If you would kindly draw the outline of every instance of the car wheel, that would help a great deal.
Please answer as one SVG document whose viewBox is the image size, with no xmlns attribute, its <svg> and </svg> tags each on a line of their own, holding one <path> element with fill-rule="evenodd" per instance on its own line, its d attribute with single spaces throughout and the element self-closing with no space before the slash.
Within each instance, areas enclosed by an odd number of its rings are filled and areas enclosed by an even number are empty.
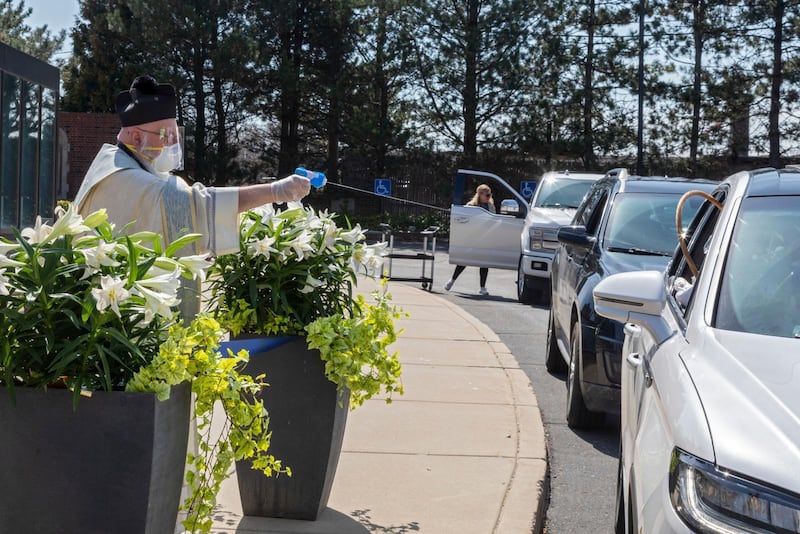
<svg viewBox="0 0 800 534">
<path fill-rule="evenodd" d="M 551 285 L 549 280 L 539 278 L 537 283 L 533 289 L 532 303 L 536 305 L 547 305 L 551 303 Z"/>
<path fill-rule="evenodd" d="M 603 419 L 604 415 L 591 411 L 587 408 L 582 394 L 580 385 L 581 363 L 581 350 L 582 346 L 581 339 L 580 326 L 577 321 L 572 327 L 570 360 L 567 381 L 567 401 L 566 416 L 568 427 L 575 429 L 583 429 L 596 427 Z"/>
<path fill-rule="evenodd" d="M 547 371 L 553 374 L 559 374 L 564 373 L 567 369 L 566 363 L 558 347 L 555 329 L 553 310 L 550 309 L 548 324 L 549 322 L 546 344 L 546 360 L 545 362 Z"/>
<path fill-rule="evenodd" d="M 626 509 L 624 495 L 624 488 L 622 470 L 622 455 L 620 450 L 620 454 L 618 466 L 618 472 L 616 496 L 616 501 L 615 524 L 614 530 L 615 534 L 626 534 Z"/>
<path fill-rule="evenodd" d="M 531 304 L 532 291 L 529 286 L 528 282 L 528 278 L 523 271 L 523 257 L 520 257 L 518 265 L 517 292 L 517 297 L 519 302 L 525 304 Z"/>
</svg>

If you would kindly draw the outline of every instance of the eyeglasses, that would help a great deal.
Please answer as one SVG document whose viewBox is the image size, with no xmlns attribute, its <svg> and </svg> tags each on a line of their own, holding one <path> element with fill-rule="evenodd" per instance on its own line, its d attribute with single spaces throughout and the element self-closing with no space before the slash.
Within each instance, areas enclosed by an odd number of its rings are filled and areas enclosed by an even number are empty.
<svg viewBox="0 0 800 534">
<path fill-rule="evenodd" d="M 492 193 L 490 192 L 484 192 L 486 191 L 480 193 L 490 197 L 492 196 Z"/>
<path fill-rule="evenodd" d="M 177 130 L 162 128 L 157 132 L 136 127 L 140 131 L 154 135 L 158 135 L 162 143 L 163 143 L 167 146 L 171 146 L 179 142 L 179 134 Z"/>
</svg>

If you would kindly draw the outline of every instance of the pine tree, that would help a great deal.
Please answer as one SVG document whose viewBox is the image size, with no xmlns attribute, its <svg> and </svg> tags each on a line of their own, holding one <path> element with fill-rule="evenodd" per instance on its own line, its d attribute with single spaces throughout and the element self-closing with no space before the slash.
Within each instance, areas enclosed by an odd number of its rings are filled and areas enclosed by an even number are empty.
<svg viewBox="0 0 800 534">
<path fill-rule="evenodd" d="M 0 5 L 0 41 L 10 46 L 44 61 L 50 63 L 54 63 L 58 65 L 60 61 L 54 59 L 55 54 L 63 45 L 67 33 L 63 30 L 53 35 L 46 25 L 32 29 L 25 21 L 32 15 L 32 8 L 26 7 L 24 0 L 20 0 L 17 4 L 12 0 L 1 0 Z"/>
</svg>

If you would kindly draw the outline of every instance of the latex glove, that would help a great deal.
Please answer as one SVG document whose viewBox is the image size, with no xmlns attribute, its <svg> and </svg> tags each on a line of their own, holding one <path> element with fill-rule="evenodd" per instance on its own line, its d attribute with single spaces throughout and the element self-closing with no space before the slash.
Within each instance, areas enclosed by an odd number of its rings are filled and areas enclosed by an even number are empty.
<svg viewBox="0 0 800 534">
<path fill-rule="evenodd" d="M 273 202 L 278 203 L 288 202 L 300 200 L 310 192 L 311 185 L 309 179 L 295 174 L 293 174 L 287 177 L 271 183 L 271 191 L 273 198 Z"/>
</svg>

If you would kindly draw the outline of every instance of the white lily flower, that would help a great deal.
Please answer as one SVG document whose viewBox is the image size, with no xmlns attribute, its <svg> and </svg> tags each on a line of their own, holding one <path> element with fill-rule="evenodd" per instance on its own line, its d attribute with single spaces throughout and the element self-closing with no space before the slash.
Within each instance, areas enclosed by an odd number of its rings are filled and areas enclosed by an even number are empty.
<svg viewBox="0 0 800 534">
<path fill-rule="evenodd" d="M 29 243 L 35 244 L 45 242 L 51 234 L 54 228 L 42 222 L 41 216 L 37 215 L 34 227 L 32 228 L 28 227 L 21 230 L 21 235 L 27 239 Z"/>
<path fill-rule="evenodd" d="M 303 288 L 298 291 L 301 293 L 309 293 L 313 291 L 317 288 L 325 284 L 320 280 L 316 279 L 309 274 L 306 279 L 305 284 Z"/>
<path fill-rule="evenodd" d="M 1 238 L 0 239 L 0 255 L 5 255 L 13 251 L 17 250 L 21 247 L 20 243 L 7 241 Z"/>
<path fill-rule="evenodd" d="M 103 311 L 110 306 L 117 316 L 121 318 L 119 309 L 119 305 L 129 298 L 131 294 L 125 287 L 125 280 L 118 277 L 103 275 L 101 278 L 101 289 L 94 288 L 91 292 L 96 301 L 96 307 L 98 311 Z"/>
<path fill-rule="evenodd" d="M 9 289 L 10 285 L 9 283 L 9 279 L 2 274 L 0 272 L 0 295 L 5 296 L 9 295 L 10 294 Z"/>
<path fill-rule="evenodd" d="M 323 239 L 320 248 L 319 252 L 320 254 L 328 250 L 332 251 L 336 249 L 336 245 L 338 230 L 336 226 L 331 222 L 329 222 L 325 225 L 324 230 Z"/>
<path fill-rule="evenodd" d="M 268 259 L 271 251 L 277 253 L 279 251 L 272 246 L 277 239 L 274 237 L 267 236 L 262 239 L 254 241 L 248 245 L 248 254 L 251 256 L 263 256 Z"/>
<path fill-rule="evenodd" d="M 312 236 L 308 233 L 304 231 L 294 239 L 287 244 L 294 252 L 298 259 L 301 260 L 305 258 L 307 252 L 315 252 L 312 243 Z"/>
<path fill-rule="evenodd" d="M 110 255 L 115 251 L 117 245 L 113 243 L 108 243 L 101 239 L 96 246 L 84 249 L 81 250 L 85 258 L 87 266 L 97 269 L 101 266 L 118 266 L 121 264 Z"/>
<path fill-rule="evenodd" d="M 340 237 L 347 242 L 351 244 L 354 244 L 364 240 L 365 236 L 359 224 L 357 224 L 354 228 L 349 231 L 341 233 Z"/>
<path fill-rule="evenodd" d="M 367 248 L 362 246 L 358 246 L 353 249 L 352 255 L 352 264 L 354 269 L 357 270 L 365 264 L 367 256 Z"/>
<path fill-rule="evenodd" d="M 176 296 L 154 291 L 141 286 L 137 284 L 136 289 L 139 294 L 145 298 L 144 317 L 144 322 L 148 324 L 152 322 L 153 318 L 157 315 L 161 316 L 167 319 L 171 319 L 176 312 L 171 308 L 178 305 L 180 301 Z"/>
<path fill-rule="evenodd" d="M 365 266 L 368 272 L 372 274 L 379 272 L 382 268 L 384 262 L 383 258 L 373 253 L 368 253 L 366 262 Z"/>
<path fill-rule="evenodd" d="M 176 295 L 180 286 L 181 270 L 177 267 L 174 271 L 138 280 L 134 284 L 138 289 L 145 288 L 158 291 L 160 293 L 172 296 Z"/>
<path fill-rule="evenodd" d="M 3 254 L 0 254 L 0 269 L 4 269 L 10 267 L 14 268 L 18 267 L 22 267 L 26 265 L 26 263 L 15 260 L 12 259 Z"/>
<path fill-rule="evenodd" d="M 365 246 L 373 251 L 371 252 L 378 256 L 382 257 L 388 255 L 388 243 L 384 241 L 385 242 L 380 242 Z"/>
<path fill-rule="evenodd" d="M 204 254 L 199 255 L 195 255 L 178 258 L 178 262 L 186 268 L 192 274 L 192 278 L 195 279 L 199 278 L 201 283 L 206 280 L 206 272 L 213 262 L 208 259 L 208 255 Z"/>
<path fill-rule="evenodd" d="M 74 205 L 70 204 L 67 210 L 57 219 L 52 228 L 52 231 L 47 239 L 54 240 L 64 235 L 75 235 L 92 230 L 89 226 L 85 225 L 83 217 L 76 211 Z"/>
</svg>

